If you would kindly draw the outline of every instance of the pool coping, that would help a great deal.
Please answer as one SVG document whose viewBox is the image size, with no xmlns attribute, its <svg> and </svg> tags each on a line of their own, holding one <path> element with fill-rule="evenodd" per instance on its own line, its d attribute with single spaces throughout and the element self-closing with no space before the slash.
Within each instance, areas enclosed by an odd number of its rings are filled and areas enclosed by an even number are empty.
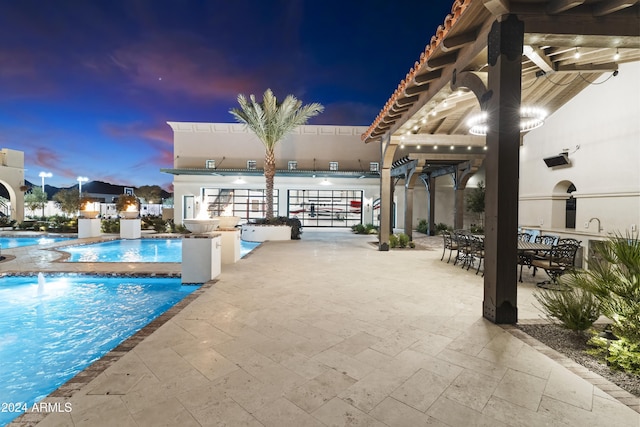
<svg viewBox="0 0 640 427">
<path fill-rule="evenodd" d="M 37 403 L 44 403 L 43 407 L 49 408 L 64 407 L 65 403 L 76 393 L 134 348 L 141 342 L 166 323 L 216 283 L 219 279 L 212 279 L 202 285 L 166 311 L 154 319 L 138 331 L 61 385 Z M 36 425 L 52 412 L 47 410 L 34 412 L 29 410 L 8 423 L 6 427 L 30 427 Z M 60 272 L 59 274 L 75 275 L 121 277 L 177 277 L 181 275 L 165 274 L 156 274 L 152 275 L 143 273 L 111 274 L 95 274 Z M 20 273 L 6 273 L 1 276 L 11 276 L 30 275 L 29 271 Z M 31 271 L 32 276 L 38 274 Z"/>
</svg>

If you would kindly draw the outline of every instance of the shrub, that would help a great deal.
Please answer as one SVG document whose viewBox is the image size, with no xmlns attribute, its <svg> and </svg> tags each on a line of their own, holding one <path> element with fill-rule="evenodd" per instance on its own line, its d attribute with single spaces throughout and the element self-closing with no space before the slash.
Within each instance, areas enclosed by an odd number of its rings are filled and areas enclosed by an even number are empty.
<svg viewBox="0 0 640 427">
<path fill-rule="evenodd" d="M 544 290 L 539 293 L 535 293 L 534 296 L 541 305 L 544 312 L 548 320 L 567 329 L 575 331 L 584 331 L 591 327 L 600 315 L 600 304 L 598 300 L 592 293 L 576 287 L 571 287 L 566 290 Z"/>
<path fill-rule="evenodd" d="M 444 223 L 437 223 L 435 226 L 435 228 L 438 234 L 442 231 L 449 230 L 453 229 L 446 224 Z"/>
<path fill-rule="evenodd" d="M 10 218 L 6 216 L 2 216 L 1 218 L 0 216 L 0 227 L 10 227 L 14 228 L 16 224 L 16 220 L 14 219 L 10 219 Z"/>
<path fill-rule="evenodd" d="M 101 231 L 104 233 L 119 233 L 120 231 L 120 220 L 118 219 L 106 219 L 101 221 Z"/>
<path fill-rule="evenodd" d="M 378 231 L 378 226 L 374 226 L 376 225 L 369 223 L 365 225 L 365 228 L 366 234 L 376 234 Z"/>
<path fill-rule="evenodd" d="M 428 221 L 425 219 L 419 219 L 418 225 L 417 227 L 417 231 L 421 233 L 426 234 L 428 233 Z"/>
<path fill-rule="evenodd" d="M 594 247 L 594 259 L 589 266 L 589 270 L 578 272 L 571 277 L 574 284 L 594 294 L 600 300 L 602 314 L 613 320 L 612 329 L 613 333 L 619 337 L 635 343 L 640 342 L 640 241 L 637 233 L 624 235 L 616 235 Z"/>
<path fill-rule="evenodd" d="M 155 218 L 152 222 L 152 226 L 154 230 L 158 233 L 165 233 L 167 230 L 167 222 L 161 218 Z"/>
<path fill-rule="evenodd" d="M 351 227 L 352 231 L 357 234 L 366 234 L 366 229 L 364 225 L 362 224 L 358 224 Z"/>
<path fill-rule="evenodd" d="M 392 233 L 389 237 L 389 242 L 390 248 L 394 248 L 398 247 L 399 243 L 399 240 L 397 236 L 393 234 Z"/>
<path fill-rule="evenodd" d="M 400 233 L 398 236 L 398 243 L 400 248 L 406 248 L 409 242 L 409 236 L 404 233 Z"/>
</svg>

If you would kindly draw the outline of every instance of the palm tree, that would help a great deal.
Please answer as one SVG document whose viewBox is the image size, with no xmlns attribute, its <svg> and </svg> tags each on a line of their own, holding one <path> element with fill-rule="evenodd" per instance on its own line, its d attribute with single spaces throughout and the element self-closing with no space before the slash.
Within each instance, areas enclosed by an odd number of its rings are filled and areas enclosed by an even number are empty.
<svg viewBox="0 0 640 427">
<path fill-rule="evenodd" d="M 288 95 L 283 102 L 278 103 L 270 88 L 264 92 L 262 103 L 257 102 L 254 94 L 250 95 L 249 100 L 241 93 L 237 98 L 240 108 L 231 108 L 230 113 L 235 117 L 237 121 L 244 124 L 258 137 L 265 147 L 265 160 L 264 171 L 266 186 L 266 220 L 273 219 L 273 195 L 274 179 L 276 171 L 275 147 L 283 138 L 297 127 L 306 123 L 308 119 L 321 113 L 325 109 L 320 103 L 312 103 L 303 106 L 301 101 L 292 95 Z"/>
</svg>

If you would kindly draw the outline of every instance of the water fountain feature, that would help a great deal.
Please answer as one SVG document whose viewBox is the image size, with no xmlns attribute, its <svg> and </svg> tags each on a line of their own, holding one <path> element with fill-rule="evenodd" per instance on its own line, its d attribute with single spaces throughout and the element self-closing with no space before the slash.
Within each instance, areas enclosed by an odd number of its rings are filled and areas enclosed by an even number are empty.
<svg viewBox="0 0 640 427">
<path fill-rule="evenodd" d="M 37 290 L 37 296 L 40 297 L 44 295 L 44 288 L 46 281 L 46 280 L 42 272 L 39 272 L 37 278 L 38 285 Z"/>
<path fill-rule="evenodd" d="M 184 219 L 183 222 L 184 226 L 190 231 L 195 234 L 208 233 L 213 231 L 217 229 L 219 225 L 219 220 L 215 219 L 209 218 L 208 214 L 206 210 L 202 208 L 203 204 L 202 202 L 196 204 L 198 212 L 197 216 L 194 218 Z"/>
</svg>

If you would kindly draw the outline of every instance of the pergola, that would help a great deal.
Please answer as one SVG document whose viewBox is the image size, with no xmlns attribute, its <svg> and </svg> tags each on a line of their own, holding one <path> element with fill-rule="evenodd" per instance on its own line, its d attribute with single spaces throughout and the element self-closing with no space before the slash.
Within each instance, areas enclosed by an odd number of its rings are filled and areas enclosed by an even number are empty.
<svg viewBox="0 0 640 427">
<path fill-rule="evenodd" d="M 515 323 L 517 319 L 516 293 L 519 148 L 523 134 L 535 127 L 536 116 L 541 109 L 551 114 L 596 80 L 617 74 L 618 64 L 640 60 L 640 6 L 636 0 L 456 0 L 449 14 L 421 55 L 362 138 L 366 143 L 377 142 L 381 143 L 381 228 L 379 250 L 388 250 L 394 177 L 404 177 L 409 222 L 412 209 L 412 189 L 418 177 L 424 181 L 433 202 L 433 177 L 449 172 L 455 175 L 456 203 L 455 226 L 462 226 L 462 192 L 468 179 L 484 160 L 486 172 L 485 226 L 485 266 L 483 316 L 496 323 Z M 469 118 L 482 114 L 474 136 L 469 134 Z M 409 149 L 409 153 L 399 155 L 401 145 Z"/>
</svg>

